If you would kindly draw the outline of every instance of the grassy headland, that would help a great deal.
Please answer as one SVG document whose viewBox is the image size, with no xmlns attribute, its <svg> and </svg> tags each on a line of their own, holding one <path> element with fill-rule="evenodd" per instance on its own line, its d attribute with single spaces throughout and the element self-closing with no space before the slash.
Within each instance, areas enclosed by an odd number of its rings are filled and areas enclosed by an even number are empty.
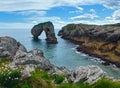
<svg viewBox="0 0 120 88">
<path fill-rule="evenodd" d="M 81 51 L 88 54 L 92 56 L 98 57 L 106 61 L 104 64 L 106 64 L 106 65 L 110 63 L 116 64 L 119 68 L 120 66 L 120 24 L 103 25 L 96 25 L 80 24 L 69 24 L 65 26 L 62 28 L 63 29 L 59 31 L 58 36 L 59 34 L 62 38 L 66 39 L 71 40 L 71 41 L 79 44 L 79 48 L 78 46 L 77 49 L 79 51 Z"/>
</svg>

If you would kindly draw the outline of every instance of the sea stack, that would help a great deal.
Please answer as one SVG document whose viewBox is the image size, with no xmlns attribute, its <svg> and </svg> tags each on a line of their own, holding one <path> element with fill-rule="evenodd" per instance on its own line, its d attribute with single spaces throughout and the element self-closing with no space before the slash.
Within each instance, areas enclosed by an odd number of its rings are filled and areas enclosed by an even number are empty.
<svg viewBox="0 0 120 88">
<path fill-rule="evenodd" d="M 49 22 L 40 23 L 34 26 L 31 30 L 31 34 L 33 35 L 34 39 L 36 39 L 40 36 L 43 31 L 45 32 L 47 38 L 46 39 L 47 42 L 50 43 L 54 43 L 54 44 L 58 43 L 57 40 L 56 36 L 55 35 L 54 26 L 52 22 L 48 21 Z"/>
</svg>

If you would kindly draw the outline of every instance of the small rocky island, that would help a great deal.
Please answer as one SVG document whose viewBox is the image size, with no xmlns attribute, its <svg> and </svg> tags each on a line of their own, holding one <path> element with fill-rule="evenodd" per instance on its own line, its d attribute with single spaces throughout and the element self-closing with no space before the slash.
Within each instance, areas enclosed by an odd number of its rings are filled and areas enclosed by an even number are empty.
<svg viewBox="0 0 120 88">
<path fill-rule="evenodd" d="M 107 65 L 111 63 L 115 64 L 116 66 L 120 67 L 120 23 L 116 24 L 104 25 L 96 25 L 80 24 L 69 24 L 63 27 L 62 30 L 59 31 L 58 35 L 65 39 L 70 40 L 76 43 L 80 45 L 77 48 L 78 51 L 83 52 L 92 56 L 97 57 L 105 61 L 103 64 Z"/>
<path fill-rule="evenodd" d="M 53 26 L 52 22 L 48 21 L 49 22 L 40 23 L 34 26 L 31 30 L 31 34 L 33 35 L 34 39 L 36 39 L 40 36 L 43 31 L 45 32 L 47 38 L 46 39 L 47 42 L 50 43 L 55 43 L 53 44 L 58 43 L 57 40 L 56 35 L 55 37 L 54 24 Z"/>
</svg>

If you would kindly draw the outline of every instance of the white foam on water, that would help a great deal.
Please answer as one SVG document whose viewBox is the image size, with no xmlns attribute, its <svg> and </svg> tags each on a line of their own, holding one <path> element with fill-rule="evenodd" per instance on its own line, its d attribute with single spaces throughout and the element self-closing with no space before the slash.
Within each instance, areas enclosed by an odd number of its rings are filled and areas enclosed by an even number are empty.
<svg viewBox="0 0 120 88">
<path fill-rule="evenodd" d="M 87 56 L 87 54 L 82 53 L 78 51 L 74 51 L 78 54 L 81 54 L 81 56 Z"/>
<path fill-rule="evenodd" d="M 76 47 L 70 49 L 75 50 L 76 50 Z"/>
<path fill-rule="evenodd" d="M 96 58 L 92 57 L 90 60 L 100 63 L 104 63 L 106 61 L 101 60 L 100 58 Z"/>
</svg>

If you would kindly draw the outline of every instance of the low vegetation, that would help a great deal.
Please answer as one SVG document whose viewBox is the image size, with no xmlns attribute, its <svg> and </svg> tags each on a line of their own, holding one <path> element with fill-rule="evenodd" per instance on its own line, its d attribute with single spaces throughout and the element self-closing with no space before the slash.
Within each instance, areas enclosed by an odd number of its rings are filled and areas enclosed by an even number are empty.
<svg viewBox="0 0 120 88">
<path fill-rule="evenodd" d="M 72 30 L 76 29 L 76 24 L 67 24 L 69 25 L 65 26 L 67 30 L 71 31 Z"/>
<path fill-rule="evenodd" d="M 22 77 L 21 74 L 21 68 L 18 68 L 14 69 L 14 70 L 9 68 L 9 65 L 10 61 L 5 59 L 6 58 L 0 58 L 1 59 L 0 64 L 0 88 L 120 88 L 120 82 L 114 82 L 110 80 L 103 78 L 101 79 L 96 83 L 92 85 L 85 83 L 79 82 L 74 84 L 74 83 L 69 82 L 65 83 L 64 81 L 67 76 L 63 74 L 59 75 L 52 75 L 47 72 L 43 71 L 38 68 L 37 69 L 36 67 L 34 72 L 31 72 L 31 76 L 29 77 Z"/>
<path fill-rule="evenodd" d="M 82 24 L 67 24 L 69 25 L 63 26 L 69 31 L 71 31 L 76 29 L 77 28 L 85 29 L 83 28 L 88 29 L 92 29 L 98 27 L 96 28 L 100 27 L 102 29 L 109 30 L 107 31 L 112 30 L 119 30 L 120 28 L 120 24 L 115 24 L 111 25 L 113 24 L 109 25 L 96 25 Z"/>
</svg>

